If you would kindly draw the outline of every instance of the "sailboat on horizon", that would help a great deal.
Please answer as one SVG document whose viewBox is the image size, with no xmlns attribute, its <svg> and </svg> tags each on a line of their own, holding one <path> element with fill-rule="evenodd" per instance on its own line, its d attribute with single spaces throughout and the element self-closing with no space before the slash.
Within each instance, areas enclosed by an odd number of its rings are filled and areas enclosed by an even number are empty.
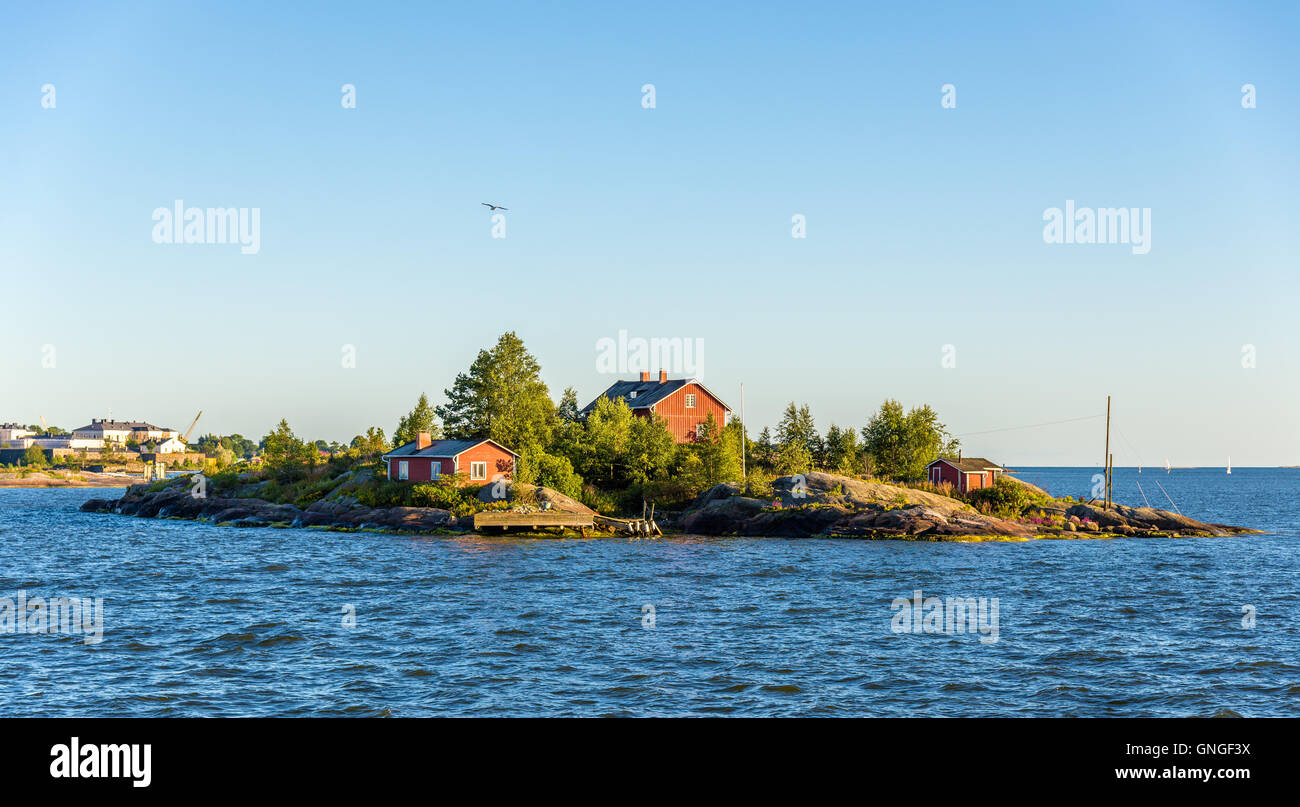
<svg viewBox="0 0 1300 807">
<path fill-rule="evenodd" d="M 1230 454 L 1227 461 L 1227 465 L 1226 472 L 1228 475 L 1232 474 L 1231 459 Z"/>
<path fill-rule="evenodd" d="M 1166 458 L 1166 462 L 1165 464 L 1167 473 L 1171 473 L 1171 465 L 1168 458 Z"/>
</svg>

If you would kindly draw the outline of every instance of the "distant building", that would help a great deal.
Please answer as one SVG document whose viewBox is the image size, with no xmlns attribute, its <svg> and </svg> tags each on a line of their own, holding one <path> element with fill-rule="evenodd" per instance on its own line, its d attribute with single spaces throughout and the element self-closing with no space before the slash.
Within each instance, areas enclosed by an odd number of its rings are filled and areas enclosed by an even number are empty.
<svg viewBox="0 0 1300 807">
<path fill-rule="evenodd" d="M 38 436 L 28 436 L 12 440 L 0 441 L 0 447 L 25 449 L 33 445 L 46 449 L 78 449 L 95 450 L 102 449 L 104 444 L 102 440 L 78 439 L 68 435 L 50 437 Z"/>
<path fill-rule="evenodd" d="M 30 443 L 19 446 L 18 442 L 25 438 L 35 434 L 35 432 L 17 424 L 0 424 L 0 448 L 26 448 Z M 13 443 L 11 447 L 9 443 Z"/>
<path fill-rule="evenodd" d="M 591 413 L 600 397 L 625 401 L 634 414 L 641 417 L 650 417 L 652 413 L 661 418 L 678 443 L 694 442 L 699 438 L 709 414 L 713 414 L 719 429 L 725 427 L 730 408 L 719 398 L 694 379 L 668 379 L 666 371 L 661 370 L 657 381 L 653 381 L 648 371 L 641 372 L 639 381 L 618 381 L 580 411 L 583 418 Z"/>
<path fill-rule="evenodd" d="M 34 435 L 36 433 L 20 425 L 15 423 L 0 424 L 0 444 L 13 440 L 18 440 L 22 438 Z"/>
<path fill-rule="evenodd" d="M 955 458 L 940 458 L 927 465 L 927 477 L 930 482 L 937 485 L 949 485 L 962 492 L 991 487 L 995 482 L 999 474 L 1005 473 L 1006 469 L 984 458 L 963 458 L 959 455 Z"/>
<path fill-rule="evenodd" d="M 420 433 L 415 440 L 396 448 L 382 456 L 388 467 L 389 480 L 428 481 L 456 473 L 464 474 L 468 482 L 482 484 L 493 481 L 499 478 L 512 479 L 518 454 L 489 439 L 445 440 L 432 440 L 428 433 Z"/>
<path fill-rule="evenodd" d="M 180 436 L 176 430 L 164 427 L 159 427 L 145 422 L 119 421 L 100 419 L 92 419 L 90 424 L 74 430 L 72 437 L 86 439 L 96 439 L 124 444 L 131 439 L 142 444 L 151 440 L 166 440 Z"/>
<path fill-rule="evenodd" d="M 155 444 L 154 453 L 160 454 L 183 453 L 188 450 L 187 445 L 178 438 L 173 436 L 159 442 Z"/>
</svg>

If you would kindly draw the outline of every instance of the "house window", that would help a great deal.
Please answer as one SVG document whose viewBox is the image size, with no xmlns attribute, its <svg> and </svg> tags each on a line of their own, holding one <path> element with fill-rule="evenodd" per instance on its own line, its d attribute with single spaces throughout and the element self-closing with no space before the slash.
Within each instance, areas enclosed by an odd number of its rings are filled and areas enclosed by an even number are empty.
<svg viewBox="0 0 1300 807">
<path fill-rule="evenodd" d="M 399 460 L 398 476 L 399 480 L 409 480 L 409 462 L 406 460 Z"/>
<path fill-rule="evenodd" d="M 441 461 L 431 461 L 431 479 L 438 479 L 441 475 Z"/>
<path fill-rule="evenodd" d="M 470 480 L 486 480 L 487 474 L 487 462 L 483 461 L 481 462 L 471 462 L 470 475 Z"/>
<path fill-rule="evenodd" d="M 696 404 L 696 394 L 685 394 L 685 408 L 694 408 Z"/>
</svg>

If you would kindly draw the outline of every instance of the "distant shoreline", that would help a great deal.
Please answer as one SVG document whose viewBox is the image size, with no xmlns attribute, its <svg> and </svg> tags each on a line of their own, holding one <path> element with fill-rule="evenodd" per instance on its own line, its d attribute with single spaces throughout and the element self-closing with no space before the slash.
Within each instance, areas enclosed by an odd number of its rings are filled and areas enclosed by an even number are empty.
<svg viewBox="0 0 1300 807">
<path fill-rule="evenodd" d="M 85 472 L 68 472 L 67 476 L 53 475 L 49 472 L 35 472 L 26 477 L 20 477 L 16 474 L 0 476 L 0 488 L 64 488 L 75 487 L 98 488 L 125 487 L 145 481 L 142 476 Z"/>
</svg>

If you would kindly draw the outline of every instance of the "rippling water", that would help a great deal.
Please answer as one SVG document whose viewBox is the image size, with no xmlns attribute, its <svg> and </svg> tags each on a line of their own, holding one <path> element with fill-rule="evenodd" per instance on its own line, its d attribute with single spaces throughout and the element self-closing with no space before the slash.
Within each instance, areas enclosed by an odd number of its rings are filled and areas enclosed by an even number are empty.
<svg viewBox="0 0 1300 807">
<path fill-rule="evenodd" d="M 959 544 L 779 539 L 546 540 L 405 537 L 306 530 L 239 529 L 77 512 L 84 499 L 118 494 L 111 490 L 0 489 L 0 595 L 103 597 L 104 641 L 87 645 L 80 636 L 0 633 L 0 715 L 1019 715 L 1295 715 L 1300 694 L 1300 640 L 1296 624 L 1300 471 L 1240 469 L 1226 480 L 1222 471 L 1159 472 L 1159 480 L 1184 513 L 1209 520 L 1263 526 L 1274 534 L 1225 539 L 1086 540 Z M 985 645 L 973 634 L 895 634 L 890 602 L 917 589 L 926 595 L 999 598 L 999 641 Z M 1087 492 L 1090 469 L 1024 469 L 1022 477 L 1062 494 Z M 1258 611 L 1253 630 L 1241 626 L 1246 603 Z M 643 605 L 655 608 L 654 628 L 643 627 Z M 344 626 L 345 606 L 355 606 L 356 627 Z M 1127 473 L 1119 469 L 1116 482 L 1126 503 Z"/>
</svg>

